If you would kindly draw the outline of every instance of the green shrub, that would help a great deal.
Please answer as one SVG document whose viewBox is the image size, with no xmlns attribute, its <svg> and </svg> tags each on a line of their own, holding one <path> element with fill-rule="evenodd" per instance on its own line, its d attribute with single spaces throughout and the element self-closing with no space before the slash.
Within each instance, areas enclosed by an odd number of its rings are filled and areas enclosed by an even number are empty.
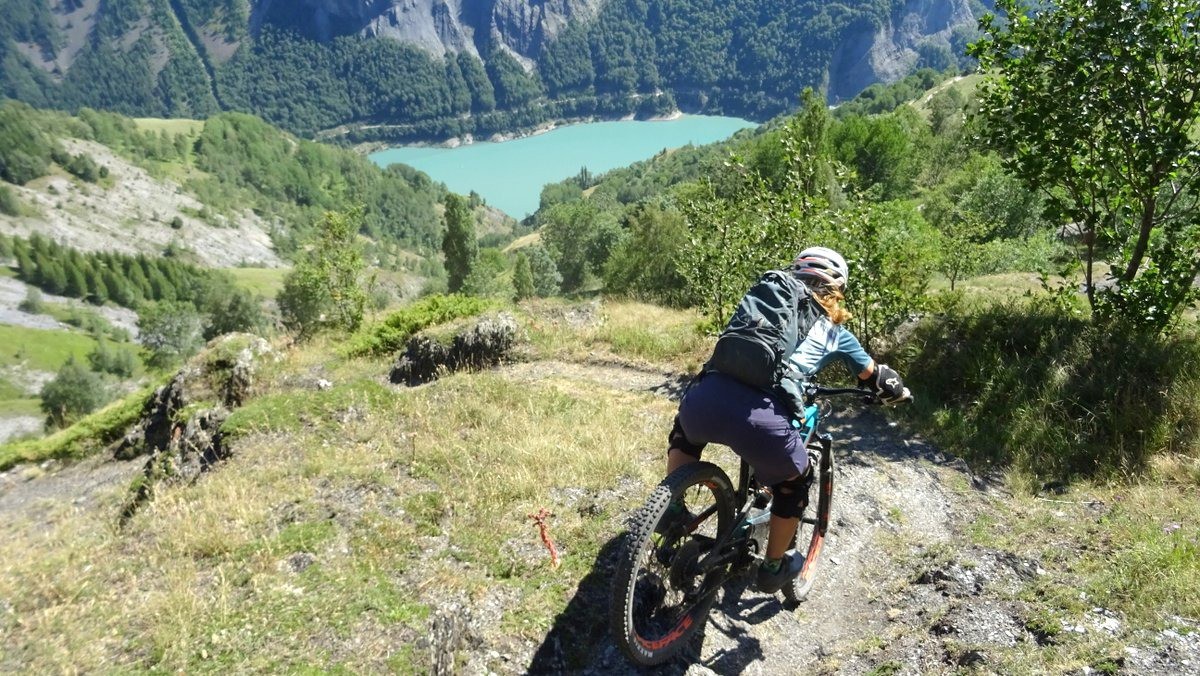
<svg viewBox="0 0 1200 676">
<path fill-rule="evenodd" d="M 284 324 L 301 338 L 308 338 L 321 329 L 357 330 L 361 324 L 367 300 L 364 275 L 366 265 L 357 238 L 362 218 L 362 209 L 354 209 L 347 213 L 327 212 L 319 228 L 319 234 L 285 279 L 277 300 Z"/>
<path fill-rule="evenodd" d="M 92 352 L 87 355 L 88 362 L 93 371 L 100 373 L 106 373 L 122 378 L 129 378 L 133 376 L 138 358 L 129 348 L 120 346 L 113 346 L 101 336 Z"/>
<path fill-rule="evenodd" d="M 59 370 L 55 378 L 45 384 L 40 393 L 42 410 L 47 414 L 47 427 L 63 427 L 101 406 L 107 399 L 106 387 L 99 375 L 76 363 L 72 356 Z"/>
<path fill-rule="evenodd" d="M 40 314 L 46 309 L 43 296 L 39 290 L 35 287 L 27 287 L 25 299 L 19 304 L 18 309 L 24 312 L 32 314 Z"/>
<path fill-rule="evenodd" d="M 127 430 L 139 417 L 154 388 L 149 388 L 128 396 L 80 420 L 71 426 L 41 439 L 16 442 L 0 446 L 0 471 L 7 469 L 20 462 L 34 462 L 54 458 L 80 457 L 90 452 L 98 451 L 124 435 Z"/>
<path fill-rule="evenodd" d="M 7 185 L 0 185 L 0 213 L 11 216 L 18 216 L 21 212 L 20 203 L 17 197 Z"/>
<path fill-rule="evenodd" d="M 915 414 L 931 436 L 978 467 L 1012 466 L 1038 480 L 1068 480 L 1078 477 L 1100 477 L 1141 472 L 1150 456 L 1159 452 L 1200 454 L 1200 336 L 1190 331 L 1167 337 L 1097 326 L 1085 318 L 1037 299 L 969 311 L 952 306 L 945 314 L 922 321 L 897 356 L 917 399 Z"/>
<path fill-rule="evenodd" d="M 347 356 L 375 355 L 393 353 L 401 350 L 408 339 L 422 329 L 456 319 L 477 315 L 494 306 L 494 302 L 481 298 L 458 295 L 438 295 L 424 298 L 393 313 L 381 322 L 354 335 L 343 350 Z"/>
<path fill-rule="evenodd" d="M 150 355 L 145 362 L 152 367 L 165 369 L 195 354 L 203 345 L 203 323 L 201 317 L 190 304 L 182 302 L 161 302 L 145 305 L 140 313 L 138 323 L 141 342 Z"/>
</svg>

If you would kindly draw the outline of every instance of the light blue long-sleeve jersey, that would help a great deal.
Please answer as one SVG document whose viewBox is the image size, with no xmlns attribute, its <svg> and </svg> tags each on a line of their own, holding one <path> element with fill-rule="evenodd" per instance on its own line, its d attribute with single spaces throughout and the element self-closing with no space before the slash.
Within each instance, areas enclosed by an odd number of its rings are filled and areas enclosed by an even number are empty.
<svg viewBox="0 0 1200 676">
<path fill-rule="evenodd" d="M 835 360 L 841 360 L 855 377 L 872 363 L 872 359 L 863 348 L 857 338 L 847 329 L 831 321 L 829 317 L 822 314 L 812 326 L 790 358 L 791 362 L 799 372 L 807 378 L 811 377 Z"/>
</svg>

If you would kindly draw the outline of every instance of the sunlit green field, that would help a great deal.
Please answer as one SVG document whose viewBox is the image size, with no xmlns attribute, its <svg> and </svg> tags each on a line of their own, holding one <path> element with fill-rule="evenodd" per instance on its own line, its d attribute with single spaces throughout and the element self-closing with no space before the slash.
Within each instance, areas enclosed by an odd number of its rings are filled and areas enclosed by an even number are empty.
<svg viewBox="0 0 1200 676">
<path fill-rule="evenodd" d="M 255 294 L 273 299 L 282 288 L 284 279 L 290 270 L 289 268 L 267 268 L 237 267 L 224 270 L 231 275 L 239 286 Z"/>
<path fill-rule="evenodd" d="M 199 120 L 181 119 L 139 118 L 134 118 L 134 122 L 141 130 L 155 132 L 165 131 L 169 134 L 196 134 L 203 128 L 204 122 Z"/>
</svg>

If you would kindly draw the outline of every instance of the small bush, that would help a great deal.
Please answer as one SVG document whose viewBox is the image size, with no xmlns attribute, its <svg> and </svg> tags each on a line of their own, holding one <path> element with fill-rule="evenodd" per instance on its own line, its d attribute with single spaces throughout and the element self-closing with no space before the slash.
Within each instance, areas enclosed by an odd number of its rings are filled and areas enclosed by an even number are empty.
<svg viewBox="0 0 1200 676">
<path fill-rule="evenodd" d="M 367 300 L 363 276 L 366 264 L 357 240 L 363 215 L 360 208 L 347 213 L 327 212 L 319 227 L 318 236 L 287 276 L 277 298 L 284 325 L 303 339 L 311 336 L 321 329 L 357 330 L 361 325 Z"/>
<path fill-rule="evenodd" d="M 492 307 L 493 303 L 484 299 L 459 295 L 426 297 L 392 314 L 383 321 L 353 336 L 343 350 L 347 356 L 375 355 L 393 353 L 404 349 L 406 341 L 422 329 L 456 319 L 475 316 Z"/>
<path fill-rule="evenodd" d="M 88 354 L 87 359 L 93 371 L 100 373 L 106 373 L 122 378 L 129 378 L 133 376 L 137 362 L 137 357 L 130 349 L 123 347 L 110 345 L 108 341 L 102 338 L 97 343 L 93 351 Z"/>
<path fill-rule="evenodd" d="M 56 377 L 44 385 L 40 393 L 42 410 L 47 414 L 47 427 L 64 427 L 101 406 L 107 399 L 106 387 L 99 375 L 88 370 L 71 358 L 60 369 Z"/>
<path fill-rule="evenodd" d="M 944 315 L 921 322 L 898 357 L 917 398 L 916 413 L 922 425 L 939 441 L 977 466 L 1012 466 L 1038 480 L 1058 480 L 1140 473 L 1153 453 L 1166 452 L 1196 455 L 1200 450 L 1200 336 L 1190 332 L 1164 337 L 1094 325 L 1091 321 L 1037 300 L 989 307 L 973 312 L 951 307 Z"/>
<path fill-rule="evenodd" d="M 45 303 L 42 294 L 37 288 L 31 286 L 27 288 L 25 299 L 19 304 L 18 309 L 24 312 L 32 314 L 41 314 L 45 309 Z"/>
<path fill-rule="evenodd" d="M 6 185 L 0 185 L 0 213 L 11 216 L 18 216 L 21 212 L 20 203 L 17 197 L 11 189 Z"/>
<path fill-rule="evenodd" d="M 166 368 L 195 354 L 203 345 L 203 324 L 201 315 L 188 303 L 176 302 L 161 302 L 146 305 L 142 310 L 138 321 L 141 341 L 149 354 L 146 364 L 156 368 Z"/>
</svg>

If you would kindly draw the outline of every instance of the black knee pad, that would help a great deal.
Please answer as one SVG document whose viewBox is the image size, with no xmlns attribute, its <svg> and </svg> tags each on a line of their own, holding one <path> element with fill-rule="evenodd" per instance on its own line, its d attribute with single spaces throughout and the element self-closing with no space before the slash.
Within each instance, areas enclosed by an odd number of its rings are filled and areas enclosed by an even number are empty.
<svg viewBox="0 0 1200 676">
<path fill-rule="evenodd" d="M 669 448 L 675 448 L 692 457 L 698 460 L 701 458 L 705 444 L 696 444 L 687 439 L 679 422 L 678 416 L 676 416 L 673 425 L 672 429 L 669 434 Z"/>
<path fill-rule="evenodd" d="M 808 503 L 808 490 L 811 483 L 811 472 L 779 483 L 772 487 L 773 499 L 771 510 L 771 515 L 783 518 L 797 518 L 801 517 Z"/>
</svg>

